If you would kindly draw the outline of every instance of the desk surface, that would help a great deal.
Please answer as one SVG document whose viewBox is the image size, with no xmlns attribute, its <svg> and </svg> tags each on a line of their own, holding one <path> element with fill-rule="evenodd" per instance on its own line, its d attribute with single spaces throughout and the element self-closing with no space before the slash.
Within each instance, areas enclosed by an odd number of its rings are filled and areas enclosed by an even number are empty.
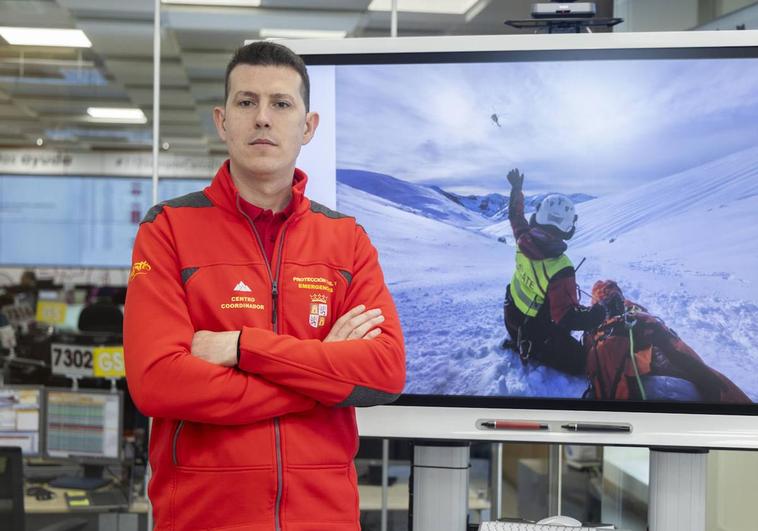
<svg viewBox="0 0 758 531">
<path fill-rule="evenodd" d="M 381 486 L 375 485 L 359 485 L 360 501 L 359 508 L 363 511 L 381 509 L 381 502 L 382 490 Z M 388 510 L 408 510 L 409 496 L 408 487 L 408 483 L 396 483 L 388 488 Z M 478 497 L 476 492 L 472 489 L 469 490 L 468 508 L 474 510 L 482 510 L 489 509 L 491 505 L 489 500 Z"/>
<path fill-rule="evenodd" d="M 53 492 L 55 496 L 49 500 L 38 500 L 32 496 L 25 495 L 24 499 L 25 511 L 29 513 L 65 513 L 70 512 L 65 497 L 66 492 L 83 493 L 72 489 L 55 488 L 44 485 L 45 488 Z M 360 510 L 381 510 L 381 486 L 371 485 L 359 485 L 360 501 Z M 409 500 L 408 487 L 407 483 L 396 483 L 388 488 L 388 510 L 408 510 L 408 504 Z M 490 508 L 490 500 L 479 498 L 474 490 L 470 489 L 468 504 L 470 510 L 482 510 Z M 136 499 L 130 506 L 128 512 L 139 513 L 146 513 L 148 507 L 146 499 Z M 29 486 L 25 484 L 25 490 Z"/>
<path fill-rule="evenodd" d="M 80 511 L 71 511 L 68 506 L 65 497 L 65 492 L 81 494 L 85 492 L 80 490 L 49 487 L 47 484 L 41 486 L 55 494 L 53 498 L 48 500 L 37 500 L 34 496 L 24 495 L 24 507 L 26 513 L 34 513 L 41 514 L 77 512 Z M 140 513 L 147 513 L 147 501 L 143 499 L 136 499 L 129 508 L 127 512 Z M 89 509 L 87 510 L 95 513 L 98 509 Z M 30 485 L 25 483 L 25 492 Z"/>
</svg>

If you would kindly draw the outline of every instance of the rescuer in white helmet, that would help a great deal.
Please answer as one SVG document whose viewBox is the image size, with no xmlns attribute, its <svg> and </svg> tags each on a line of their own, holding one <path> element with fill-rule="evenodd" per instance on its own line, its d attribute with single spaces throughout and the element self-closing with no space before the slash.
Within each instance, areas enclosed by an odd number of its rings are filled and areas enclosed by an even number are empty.
<svg viewBox="0 0 758 531">
<path fill-rule="evenodd" d="M 511 188 L 509 208 L 509 220 L 517 242 L 516 267 L 507 290 L 504 305 L 504 319 L 510 338 L 503 345 L 517 351 L 523 361 L 533 360 L 570 374 L 584 374 L 586 359 L 582 345 L 569 334 L 573 330 L 592 330 L 604 320 L 606 310 L 600 303 L 587 308 L 579 304 L 574 266 L 565 253 L 567 249 L 567 242 L 574 234 L 578 217 L 572 199 L 562 194 L 552 193 L 543 198 L 528 223 L 524 215 L 523 174 L 514 168 L 507 175 Z"/>
</svg>

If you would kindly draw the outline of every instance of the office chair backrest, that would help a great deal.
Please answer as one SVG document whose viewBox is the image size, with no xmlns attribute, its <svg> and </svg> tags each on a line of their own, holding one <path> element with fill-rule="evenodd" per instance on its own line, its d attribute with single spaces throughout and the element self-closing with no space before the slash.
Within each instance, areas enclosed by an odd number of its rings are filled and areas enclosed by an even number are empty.
<svg viewBox="0 0 758 531">
<path fill-rule="evenodd" d="M 25 531 L 23 485 L 22 452 L 20 447 L 0 447 L 0 529 L 11 531 Z"/>
<path fill-rule="evenodd" d="M 123 313 L 117 305 L 108 300 L 101 300 L 84 307 L 79 315 L 78 326 L 79 330 L 87 332 L 99 332 L 122 333 L 123 325 Z"/>
</svg>

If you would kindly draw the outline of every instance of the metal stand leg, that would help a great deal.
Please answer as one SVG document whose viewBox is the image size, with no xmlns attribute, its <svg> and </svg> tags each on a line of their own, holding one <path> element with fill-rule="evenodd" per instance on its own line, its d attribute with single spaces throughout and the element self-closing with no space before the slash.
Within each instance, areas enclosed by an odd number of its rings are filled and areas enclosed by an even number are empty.
<svg viewBox="0 0 758 531">
<path fill-rule="evenodd" d="M 439 446 L 423 445 L 414 445 L 413 476 L 413 531 L 460 531 L 466 528 L 468 507 L 469 451 L 469 443 L 456 443 Z"/>
<path fill-rule="evenodd" d="M 491 511 L 490 518 L 495 521 L 503 516 L 502 504 L 503 488 L 503 443 L 492 443 L 491 450 L 491 465 L 490 469 L 491 475 Z"/>
<path fill-rule="evenodd" d="M 706 480 L 707 450 L 691 449 L 684 450 L 650 449 L 650 478 L 648 524 L 650 531 L 705 531 Z"/>
<path fill-rule="evenodd" d="M 548 513 L 546 516 L 562 515 L 562 445 L 558 444 L 552 444 L 549 449 L 548 468 Z"/>
<path fill-rule="evenodd" d="M 389 439 L 382 439 L 382 479 L 381 508 L 380 531 L 388 531 L 388 477 L 389 455 Z"/>
</svg>

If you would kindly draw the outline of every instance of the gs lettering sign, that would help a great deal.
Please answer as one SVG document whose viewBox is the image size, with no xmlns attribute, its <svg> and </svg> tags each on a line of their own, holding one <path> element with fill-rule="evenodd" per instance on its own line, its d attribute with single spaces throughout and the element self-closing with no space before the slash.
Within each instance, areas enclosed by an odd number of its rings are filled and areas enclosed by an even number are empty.
<svg viewBox="0 0 758 531">
<path fill-rule="evenodd" d="M 124 354 L 123 346 L 109 346 L 105 347 L 99 347 L 94 349 L 94 374 L 96 377 L 109 378 L 117 378 L 125 376 Z"/>
</svg>

